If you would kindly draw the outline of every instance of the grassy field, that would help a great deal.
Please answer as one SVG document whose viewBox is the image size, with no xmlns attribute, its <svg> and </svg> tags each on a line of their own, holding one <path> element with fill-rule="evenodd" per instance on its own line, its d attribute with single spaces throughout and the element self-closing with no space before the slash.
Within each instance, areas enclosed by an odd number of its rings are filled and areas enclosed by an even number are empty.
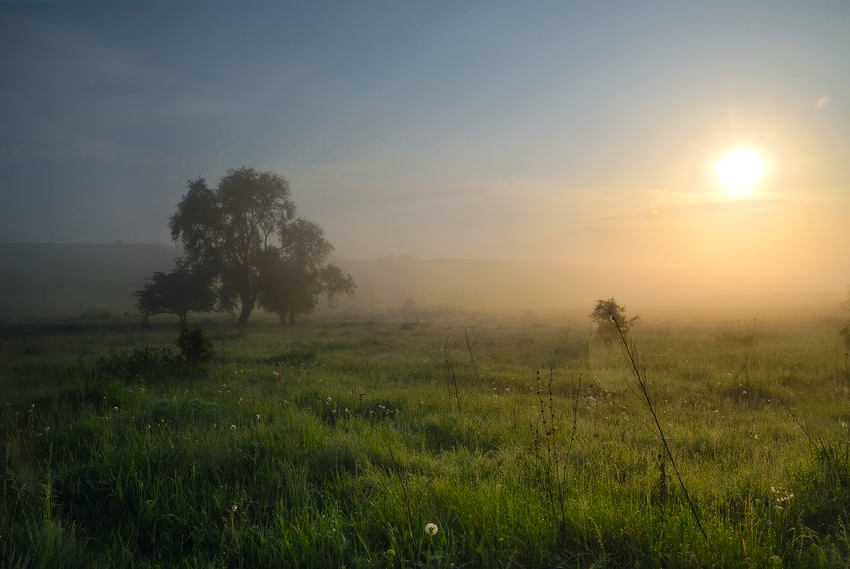
<svg viewBox="0 0 850 569">
<path fill-rule="evenodd" d="M 0 404 L 2 408 L 0 558 L 6 567 L 850 567 L 850 377 L 835 323 L 771 324 L 751 321 L 692 325 L 641 324 L 632 330 L 657 424 L 619 347 L 593 343 L 587 323 L 553 325 L 470 316 L 419 322 L 381 320 L 306 322 L 289 330 L 259 317 L 243 331 L 222 320 L 202 324 L 216 347 L 216 357 L 205 373 L 189 372 L 175 363 L 177 328 L 169 319 L 156 320 L 144 334 L 131 324 L 102 318 L 5 327 L 0 342 Z M 661 426 L 688 497 L 660 440 Z"/>
</svg>

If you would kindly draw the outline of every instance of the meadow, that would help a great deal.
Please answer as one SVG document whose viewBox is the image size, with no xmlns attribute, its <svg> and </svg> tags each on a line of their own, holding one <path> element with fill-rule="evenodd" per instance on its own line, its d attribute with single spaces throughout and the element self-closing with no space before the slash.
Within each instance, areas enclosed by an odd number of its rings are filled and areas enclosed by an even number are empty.
<svg viewBox="0 0 850 569">
<path fill-rule="evenodd" d="M 258 316 L 243 330 L 224 320 L 199 321 L 216 349 L 211 365 L 188 370 L 176 362 L 178 328 L 170 318 L 153 319 L 150 332 L 107 315 L 4 326 L 0 343 L 0 477 L 0 567 L 850 567 L 850 373 L 836 322 L 778 322 L 640 323 L 631 332 L 657 424 L 620 347 L 592 341 L 590 322 L 548 322 L 476 315 L 422 315 L 417 322 L 389 316 L 305 321 L 290 329 Z M 670 448 L 668 455 L 658 433 L 660 426 Z"/>
</svg>

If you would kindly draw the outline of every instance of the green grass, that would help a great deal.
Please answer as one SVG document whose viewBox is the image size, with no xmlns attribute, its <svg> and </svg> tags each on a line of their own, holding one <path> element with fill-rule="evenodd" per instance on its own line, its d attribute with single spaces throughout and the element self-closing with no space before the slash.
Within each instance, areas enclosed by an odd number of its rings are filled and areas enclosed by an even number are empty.
<svg viewBox="0 0 850 569">
<path fill-rule="evenodd" d="M 659 457 L 663 450 L 620 350 L 590 343 L 590 330 L 482 319 L 420 323 L 385 322 L 308 322 L 288 330 L 259 317 L 244 331 L 218 320 L 204 323 L 219 354 L 207 376 L 189 381 L 162 354 L 172 348 L 179 329 L 167 319 L 155 320 L 153 331 L 143 334 L 122 321 L 47 323 L 2 329 L 0 376 L 0 477 L 0 567 L 848 567 L 850 556 L 850 391 L 837 327 L 829 323 L 778 324 L 730 323 L 699 326 L 642 324 L 632 331 L 645 366 L 650 395 L 709 540 L 704 539 L 675 479 L 667 480 L 669 495 L 661 493 Z M 545 406 L 550 366 L 556 429 L 546 441 L 566 459 L 556 474 L 533 448 L 540 406 L 536 376 L 542 372 Z M 559 475 L 565 487 L 563 517 L 553 511 L 548 481 Z M 463 329 L 468 327 L 479 375 L 473 371 Z M 574 401 L 578 401 L 574 444 L 567 458 Z M 426 523 L 438 524 L 437 535 L 425 535 Z M 797 415 L 811 441 L 783 403 Z M 447 379 L 457 376 L 457 393 Z"/>
</svg>

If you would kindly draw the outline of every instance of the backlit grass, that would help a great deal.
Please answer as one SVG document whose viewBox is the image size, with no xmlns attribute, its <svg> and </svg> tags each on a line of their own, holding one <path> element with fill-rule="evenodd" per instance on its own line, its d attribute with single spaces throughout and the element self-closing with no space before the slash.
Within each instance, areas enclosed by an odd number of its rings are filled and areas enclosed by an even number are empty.
<svg viewBox="0 0 850 569">
<path fill-rule="evenodd" d="M 0 553 L 4 566 L 59 567 L 511 567 L 844 567 L 850 554 L 850 475 L 847 451 L 850 393 L 836 326 L 829 323 L 774 325 L 749 322 L 698 326 L 641 324 L 631 332 L 645 363 L 650 395 L 709 540 L 703 538 L 674 478 L 661 483 L 662 448 L 620 350 L 590 343 L 589 329 L 498 321 L 406 323 L 387 321 L 305 323 L 289 330 L 260 319 L 243 331 L 213 320 L 205 326 L 218 351 L 208 375 L 189 381 L 165 361 L 135 356 L 173 350 L 178 329 L 165 319 L 144 334 L 125 323 L 67 326 L 47 323 L 25 330 L 26 342 L 14 327 L 4 330 L 2 349 Z M 565 487 L 563 521 L 553 517 L 550 468 L 534 453 L 535 426 L 540 410 L 536 372 L 547 382 L 550 366 L 556 429 L 550 440 L 566 456 L 578 383 L 575 438 L 562 472 Z M 463 328 L 469 332 L 478 375 L 473 370 Z M 430 522 L 440 529 L 433 535 L 424 532 Z M 784 405 L 796 413 L 810 440 Z"/>
</svg>

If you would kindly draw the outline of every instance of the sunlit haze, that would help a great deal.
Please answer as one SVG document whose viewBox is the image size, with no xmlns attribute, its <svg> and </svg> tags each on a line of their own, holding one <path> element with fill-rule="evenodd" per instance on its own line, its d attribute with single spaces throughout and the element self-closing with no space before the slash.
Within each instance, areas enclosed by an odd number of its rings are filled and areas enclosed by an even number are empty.
<svg viewBox="0 0 850 569">
<path fill-rule="evenodd" d="M 41 2 L 0 5 L 0 242 L 83 243 L 171 243 L 167 223 L 190 180 L 200 175 L 214 185 L 228 169 L 244 165 L 285 175 L 301 215 L 322 225 L 339 258 L 361 260 L 404 255 L 425 259 L 494 259 L 558 264 L 557 279 L 597 278 L 599 299 L 613 295 L 634 307 L 736 302 L 745 308 L 759 302 L 836 306 L 850 284 L 850 3 L 734 2 L 573 3 L 341 2 L 332 3 Z M 543 268 L 523 277 L 526 284 L 556 277 Z"/>
</svg>

